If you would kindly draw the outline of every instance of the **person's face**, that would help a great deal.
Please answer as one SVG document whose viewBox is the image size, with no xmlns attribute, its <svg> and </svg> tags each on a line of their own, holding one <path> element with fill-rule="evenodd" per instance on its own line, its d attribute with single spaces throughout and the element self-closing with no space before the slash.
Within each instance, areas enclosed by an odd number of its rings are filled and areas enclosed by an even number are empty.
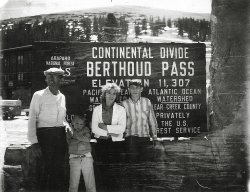
<svg viewBox="0 0 250 192">
<path fill-rule="evenodd" d="M 47 85 L 51 87 L 56 86 L 58 87 L 60 84 L 62 77 L 61 75 L 55 74 L 47 74 L 46 77 L 45 81 L 47 82 Z"/>
<path fill-rule="evenodd" d="M 130 85 L 129 87 L 129 91 L 132 97 L 139 97 L 140 96 L 143 89 L 141 86 L 134 85 Z"/>
<path fill-rule="evenodd" d="M 74 118 L 76 119 L 73 119 L 72 123 L 74 130 L 80 131 L 81 129 L 82 131 L 85 126 L 85 121 L 79 118 Z"/>
<path fill-rule="evenodd" d="M 116 90 L 113 88 L 110 89 L 110 90 L 106 92 L 106 103 L 114 103 L 116 98 Z"/>
</svg>

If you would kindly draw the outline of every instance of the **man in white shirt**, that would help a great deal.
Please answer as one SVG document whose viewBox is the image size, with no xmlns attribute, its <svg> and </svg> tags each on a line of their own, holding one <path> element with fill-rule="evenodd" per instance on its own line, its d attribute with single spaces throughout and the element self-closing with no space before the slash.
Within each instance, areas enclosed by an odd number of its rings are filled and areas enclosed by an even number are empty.
<svg viewBox="0 0 250 192">
<path fill-rule="evenodd" d="M 59 90 L 60 83 L 65 71 L 61 69 L 55 68 L 51 68 L 43 72 L 46 77 L 45 81 L 47 82 L 48 87 L 42 90 L 35 92 L 32 98 L 30 105 L 29 117 L 28 126 L 28 139 L 31 143 L 32 150 L 37 157 L 42 156 L 44 164 L 41 169 L 41 175 L 39 175 L 39 188 L 47 190 L 55 190 L 57 191 L 64 186 L 65 181 L 64 176 L 64 172 L 65 159 L 67 151 L 66 134 L 65 129 L 70 127 L 65 119 L 66 113 L 65 97 Z"/>
</svg>

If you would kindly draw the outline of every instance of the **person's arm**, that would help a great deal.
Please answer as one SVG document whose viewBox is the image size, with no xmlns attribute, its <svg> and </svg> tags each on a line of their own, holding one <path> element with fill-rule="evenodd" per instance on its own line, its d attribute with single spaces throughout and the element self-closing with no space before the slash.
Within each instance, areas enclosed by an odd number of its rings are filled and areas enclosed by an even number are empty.
<svg viewBox="0 0 250 192">
<path fill-rule="evenodd" d="M 150 101 L 149 106 L 149 110 L 150 108 L 149 115 L 149 125 L 151 137 L 154 139 L 152 140 L 156 140 L 157 138 L 157 128 L 158 126 L 156 118 L 154 112 L 153 107 Z"/>
<path fill-rule="evenodd" d="M 39 113 L 39 95 L 35 93 L 32 98 L 30 105 L 29 114 L 28 125 L 28 129 L 27 136 L 30 143 L 33 144 L 38 143 L 36 131 L 37 118 Z"/>
<path fill-rule="evenodd" d="M 100 121 L 98 117 L 98 113 L 97 108 L 94 108 L 92 118 L 92 131 L 95 135 L 100 136 L 107 136 L 107 130 L 105 130 L 99 127 L 99 125 Z"/>
<path fill-rule="evenodd" d="M 126 126 L 124 135 L 126 135 L 126 131 L 127 133 L 128 131 L 131 127 L 132 121 L 130 116 L 127 110 L 128 110 L 128 104 L 126 102 L 128 101 L 126 100 L 121 103 L 124 108 L 125 108 L 126 116 Z"/>
<path fill-rule="evenodd" d="M 89 142 L 90 140 L 91 135 L 89 130 L 85 130 L 83 131 L 79 132 L 81 133 L 75 134 L 75 138 L 80 141 Z M 89 129 L 85 127 L 84 129 Z"/>
<path fill-rule="evenodd" d="M 70 125 L 66 119 L 66 115 L 65 118 L 63 122 L 63 124 L 65 127 L 65 131 L 67 132 L 71 132 L 72 135 L 73 133 L 73 131 Z M 65 110 L 66 108 L 66 100 L 64 95 L 63 94 L 63 98 L 62 103 L 63 101 L 62 105 L 65 106 Z"/>
<path fill-rule="evenodd" d="M 120 135 L 118 134 L 108 132 L 107 127 L 109 125 L 107 125 L 103 123 L 100 123 L 98 124 L 99 128 L 100 128 L 107 131 L 107 135 L 110 136 L 116 137 Z M 107 137 L 105 136 L 100 136 L 103 137 Z"/>
<path fill-rule="evenodd" d="M 73 130 L 71 127 L 70 130 L 66 128 L 66 137 L 67 143 L 70 143 L 70 141 L 73 137 Z"/>
<path fill-rule="evenodd" d="M 123 134 L 125 132 L 126 126 L 126 113 L 125 108 L 121 107 L 119 110 L 119 113 L 118 124 L 114 125 L 107 125 L 107 129 L 109 135 L 109 133 L 112 134 Z"/>
<path fill-rule="evenodd" d="M 29 113 L 28 128 L 27 137 L 29 141 L 32 145 L 31 144 L 31 149 L 34 154 L 34 156 L 38 157 L 41 156 L 42 152 L 41 153 L 41 148 L 38 142 L 36 131 L 37 118 L 39 113 L 39 95 L 35 93 L 32 98 L 30 105 Z"/>
<path fill-rule="evenodd" d="M 71 127 L 69 123 L 68 123 L 66 119 L 65 119 L 63 123 L 65 127 L 65 131 L 67 132 L 71 132 L 72 133 L 73 132 Z"/>
</svg>

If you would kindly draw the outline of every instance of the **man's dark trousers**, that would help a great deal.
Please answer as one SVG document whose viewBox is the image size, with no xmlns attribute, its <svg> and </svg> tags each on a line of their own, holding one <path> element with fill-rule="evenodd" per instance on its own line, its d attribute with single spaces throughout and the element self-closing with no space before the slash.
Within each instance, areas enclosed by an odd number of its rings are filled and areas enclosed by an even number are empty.
<svg viewBox="0 0 250 192">
<path fill-rule="evenodd" d="M 65 174 L 67 171 L 65 167 L 66 163 L 67 151 L 67 145 L 66 138 L 65 127 L 50 127 L 46 128 L 42 127 L 44 128 L 39 128 L 37 129 L 37 133 L 38 141 L 41 147 L 42 153 L 43 166 L 42 167 L 40 176 L 39 183 L 41 189 L 58 191 L 65 190 L 67 181 L 65 178 Z"/>
<path fill-rule="evenodd" d="M 129 136 L 125 138 L 126 146 L 126 152 L 128 156 L 128 161 L 132 163 L 135 163 L 147 161 L 151 160 L 152 152 L 150 149 L 152 148 L 152 144 L 149 137 L 148 137 Z"/>
</svg>

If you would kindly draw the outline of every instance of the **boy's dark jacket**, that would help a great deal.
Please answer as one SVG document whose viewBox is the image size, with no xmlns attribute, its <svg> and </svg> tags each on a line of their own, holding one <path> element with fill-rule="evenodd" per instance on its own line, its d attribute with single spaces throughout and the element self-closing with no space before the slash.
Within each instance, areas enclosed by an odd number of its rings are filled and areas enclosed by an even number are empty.
<svg viewBox="0 0 250 192">
<path fill-rule="evenodd" d="M 72 133 L 68 133 L 67 136 L 67 138 L 69 146 L 69 154 L 83 155 L 87 153 L 87 152 L 91 152 L 90 137 L 90 133 L 89 128 L 85 127 L 83 130 L 77 131 L 73 131 L 73 135 Z"/>
</svg>

